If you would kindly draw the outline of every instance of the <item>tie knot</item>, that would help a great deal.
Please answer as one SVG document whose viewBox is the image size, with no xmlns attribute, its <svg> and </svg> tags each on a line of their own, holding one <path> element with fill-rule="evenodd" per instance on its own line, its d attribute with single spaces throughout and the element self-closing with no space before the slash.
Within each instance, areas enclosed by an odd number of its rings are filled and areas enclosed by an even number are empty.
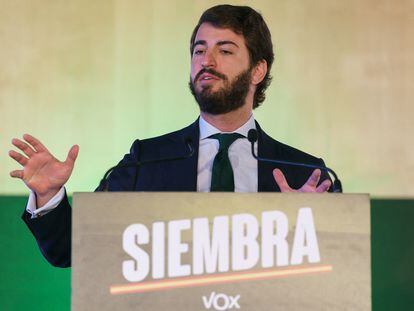
<svg viewBox="0 0 414 311">
<path fill-rule="evenodd" d="M 244 138 L 244 136 L 238 133 L 227 133 L 221 134 L 223 133 L 220 133 L 212 135 L 211 134 L 210 138 L 217 139 L 219 142 L 219 151 L 227 151 L 232 144 L 233 142 L 239 138 Z"/>
</svg>

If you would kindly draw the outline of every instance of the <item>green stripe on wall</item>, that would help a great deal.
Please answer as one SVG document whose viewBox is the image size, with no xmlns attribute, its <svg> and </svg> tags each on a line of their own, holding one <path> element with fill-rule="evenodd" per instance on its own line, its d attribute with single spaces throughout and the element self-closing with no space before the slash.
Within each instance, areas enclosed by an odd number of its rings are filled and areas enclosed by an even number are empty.
<svg viewBox="0 0 414 311">
<path fill-rule="evenodd" d="M 21 215 L 25 207 L 27 201 L 26 197 L 18 197 L 0 196 L 0 245 L 1 249 L 0 264 L 0 310 L 10 311 L 25 310 L 70 310 L 70 269 L 62 269 L 51 266 L 42 256 L 33 237 L 23 221 L 21 219 Z"/>
<path fill-rule="evenodd" d="M 0 266 L 0 310 L 70 310 L 70 269 L 54 268 L 45 261 L 40 253 L 34 240 L 20 217 L 26 203 L 26 197 L 0 196 L 0 243 L 1 247 Z M 388 200 L 372 199 L 371 204 L 372 238 L 372 281 L 373 311 L 392 310 L 410 310 L 414 304 L 414 224 L 414 200 Z"/>
<path fill-rule="evenodd" d="M 373 311 L 392 310 L 413 310 L 414 302 L 414 220 L 414 200 L 385 200 L 373 199 L 371 202 L 371 218 L 372 242 L 371 246 L 372 258 L 372 279 Z"/>
</svg>

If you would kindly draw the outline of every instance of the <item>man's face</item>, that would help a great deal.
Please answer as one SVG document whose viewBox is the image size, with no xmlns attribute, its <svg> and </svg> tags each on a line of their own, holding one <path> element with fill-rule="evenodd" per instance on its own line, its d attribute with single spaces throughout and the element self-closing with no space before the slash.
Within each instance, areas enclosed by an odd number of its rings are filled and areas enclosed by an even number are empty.
<svg viewBox="0 0 414 311">
<path fill-rule="evenodd" d="M 229 29 L 217 28 L 208 23 L 204 23 L 199 27 L 194 43 L 194 49 L 191 63 L 190 88 L 200 107 L 201 111 L 207 112 L 213 114 L 222 114 L 236 109 L 240 107 L 245 103 L 245 99 L 250 87 L 251 77 L 251 71 L 248 51 L 243 36 L 237 34 Z"/>
</svg>

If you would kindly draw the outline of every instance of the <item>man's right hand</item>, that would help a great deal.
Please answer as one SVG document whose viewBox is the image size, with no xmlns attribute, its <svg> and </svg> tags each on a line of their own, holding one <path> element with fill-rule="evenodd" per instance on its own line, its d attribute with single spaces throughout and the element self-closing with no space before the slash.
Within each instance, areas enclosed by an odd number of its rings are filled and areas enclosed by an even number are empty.
<svg viewBox="0 0 414 311">
<path fill-rule="evenodd" d="M 72 146 L 68 153 L 66 160 L 62 162 L 55 158 L 39 140 L 28 134 L 23 135 L 24 141 L 14 138 L 11 143 L 23 152 L 21 153 L 11 150 L 9 152 L 9 156 L 23 166 L 23 169 L 10 172 L 11 177 L 22 179 L 25 184 L 36 194 L 37 204 L 38 209 L 48 202 L 61 188 L 68 180 L 72 172 L 79 150 L 79 145 Z"/>
</svg>

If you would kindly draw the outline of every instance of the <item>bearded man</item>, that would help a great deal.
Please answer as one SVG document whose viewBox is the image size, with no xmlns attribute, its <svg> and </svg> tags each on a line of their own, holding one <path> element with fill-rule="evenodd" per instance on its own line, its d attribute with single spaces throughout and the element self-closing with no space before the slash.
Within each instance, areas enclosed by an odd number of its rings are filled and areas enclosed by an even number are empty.
<svg viewBox="0 0 414 311">
<path fill-rule="evenodd" d="M 322 160 L 276 141 L 267 135 L 253 118 L 253 110 L 265 100 L 265 91 L 271 80 L 270 71 L 274 57 L 270 32 L 261 15 L 250 7 L 221 5 L 211 8 L 204 12 L 194 30 L 190 42 L 191 59 L 190 88 L 200 108 L 200 117 L 191 125 L 181 130 L 158 137 L 144 140 L 136 140 L 120 164 L 151 161 L 155 159 L 180 158 L 174 161 L 162 161 L 148 164 L 137 167 L 116 168 L 111 174 L 105 187 L 110 191 L 222 191 L 253 192 L 276 191 L 325 192 L 330 188 L 331 182 L 324 171 L 321 179 L 321 171 L 308 168 L 271 164 L 259 162 L 252 156 L 250 143 L 247 138 L 248 130 L 257 129 L 258 139 L 254 147 L 260 157 L 325 166 Z M 9 155 L 23 166 L 23 170 L 16 170 L 10 173 L 12 177 L 21 178 L 32 191 L 23 218 L 34 235 L 44 256 L 53 265 L 63 267 L 70 266 L 71 252 L 71 210 L 64 187 L 71 174 L 79 149 L 77 145 L 71 148 L 65 162 L 58 161 L 38 139 L 26 134 L 23 140 L 13 139 L 12 143 L 23 152 L 10 151 Z M 189 141 L 194 152 L 188 157 Z"/>
</svg>

